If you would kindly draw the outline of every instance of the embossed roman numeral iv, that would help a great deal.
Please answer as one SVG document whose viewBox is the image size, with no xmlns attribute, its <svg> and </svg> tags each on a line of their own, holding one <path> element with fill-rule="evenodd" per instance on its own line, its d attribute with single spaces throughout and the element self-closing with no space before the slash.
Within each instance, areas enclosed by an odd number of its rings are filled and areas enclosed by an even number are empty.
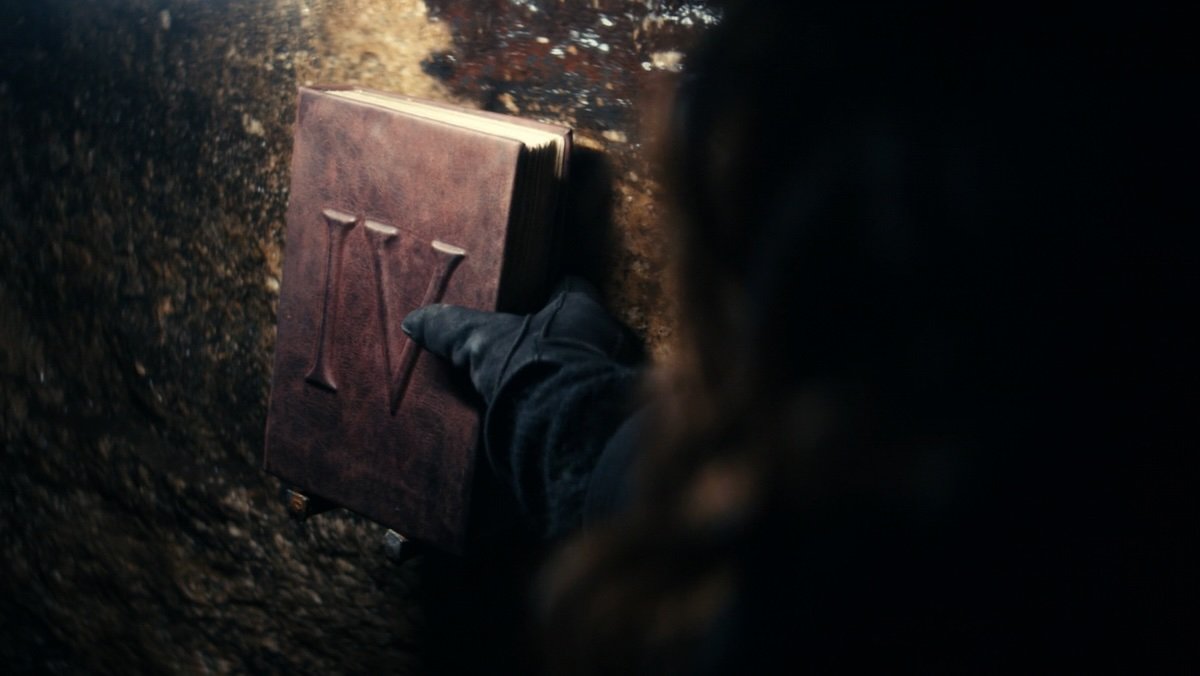
<svg viewBox="0 0 1200 676">
<path fill-rule="evenodd" d="M 388 262 L 397 259 L 394 250 L 402 239 L 400 229 L 367 218 L 364 222 L 364 233 L 372 251 L 376 290 L 376 301 L 383 342 L 384 373 L 388 383 L 388 403 L 390 412 L 394 415 L 404 397 L 419 355 L 419 347 L 405 335 L 397 356 L 394 325 L 401 320 L 391 307 L 389 290 L 392 286 Z M 321 326 L 312 367 L 304 380 L 313 385 L 336 393 L 337 388 L 328 360 L 332 351 L 338 304 L 335 297 L 340 283 L 341 258 L 346 235 L 359 220 L 340 212 L 329 209 L 322 212 L 328 226 L 326 272 Z M 433 252 L 434 268 L 420 305 L 440 302 L 454 272 L 466 255 L 465 250 L 435 239 L 430 245 Z"/>
</svg>

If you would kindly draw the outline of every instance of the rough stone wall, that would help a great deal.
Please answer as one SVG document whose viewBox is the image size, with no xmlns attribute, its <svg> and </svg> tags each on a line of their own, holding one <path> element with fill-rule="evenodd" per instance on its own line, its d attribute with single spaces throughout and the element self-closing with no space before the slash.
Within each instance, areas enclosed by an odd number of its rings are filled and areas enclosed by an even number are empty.
<svg viewBox="0 0 1200 676">
<path fill-rule="evenodd" d="M 431 664 L 423 633 L 431 613 L 443 612 L 432 579 L 446 576 L 421 559 L 394 566 L 382 556 L 379 526 L 340 511 L 299 524 L 288 520 L 278 499 L 279 483 L 259 470 L 274 334 L 296 85 L 311 82 L 350 82 L 574 124 L 582 147 L 595 151 L 579 175 L 613 189 L 578 193 L 575 215 L 612 212 L 614 252 L 600 272 L 616 309 L 661 355 L 669 351 L 670 312 L 662 306 L 662 265 L 667 259 L 641 113 L 678 64 L 679 51 L 714 20 L 711 12 L 689 3 L 573 0 L 418 1 L 324 0 L 12 0 L 0 4 L 0 505 L 0 662 L 14 672 L 424 672 Z"/>
</svg>

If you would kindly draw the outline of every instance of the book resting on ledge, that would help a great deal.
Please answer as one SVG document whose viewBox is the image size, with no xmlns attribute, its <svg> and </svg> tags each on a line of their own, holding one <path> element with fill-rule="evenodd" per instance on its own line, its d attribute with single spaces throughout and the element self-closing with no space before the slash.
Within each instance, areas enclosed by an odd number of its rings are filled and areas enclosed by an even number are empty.
<svg viewBox="0 0 1200 676">
<path fill-rule="evenodd" d="M 465 543 L 480 416 L 469 388 L 452 378 L 448 365 L 424 352 L 399 329 L 405 314 L 423 305 L 440 301 L 484 310 L 531 311 L 545 298 L 572 137 L 568 128 L 364 89 L 337 86 L 299 89 L 276 343 L 263 467 L 306 495 L 358 512 L 410 539 L 459 554 Z"/>
</svg>

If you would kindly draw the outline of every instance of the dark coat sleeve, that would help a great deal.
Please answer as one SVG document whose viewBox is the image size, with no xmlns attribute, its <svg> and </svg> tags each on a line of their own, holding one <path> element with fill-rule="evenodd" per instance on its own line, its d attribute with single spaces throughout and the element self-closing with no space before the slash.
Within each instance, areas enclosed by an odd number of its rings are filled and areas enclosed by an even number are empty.
<svg viewBox="0 0 1200 676">
<path fill-rule="evenodd" d="M 628 470 L 635 455 L 636 422 L 634 397 L 640 372 L 596 355 L 595 359 L 585 359 L 563 364 L 537 364 L 520 372 L 489 412 L 488 460 L 501 481 L 510 487 L 527 519 L 544 538 L 557 538 L 579 529 L 587 519 L 597 519 L 620 508 L 628 492 Z"/>
</svg>

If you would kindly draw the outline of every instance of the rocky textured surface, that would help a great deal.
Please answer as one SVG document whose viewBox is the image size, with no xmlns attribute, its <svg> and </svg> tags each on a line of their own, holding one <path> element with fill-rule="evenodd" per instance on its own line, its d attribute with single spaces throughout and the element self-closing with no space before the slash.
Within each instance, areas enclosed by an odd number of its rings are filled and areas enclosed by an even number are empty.
<svg viewBox="0 0 1200 676">
<path fill-rule="evenodd" d="M 574 211 L 580 218 L 612 210 L 615 252 L 602 272 L 617 310 L 663 355 L 670 339 L 670 314 L 659 305 L 664 250 L 640 111 L 679 61 L 680 50 L 715 17 L 687 3 L 504 0 L 422 3 L 417 0 L 123 0 L 105 3 L 17 0 L 0 4 L 0 532 L 0 659 L 10 671 L 89 672 L 423 672 L 438 661 L 426 647 L 430 618 L 451 612 L 439 590 L 459 583 L 442 563 L 423 557 L 398 566 L 384 559 L 378 526 L 338 511 L 299 525 L 288 520 L 278 498 L 279 484 L 259 470 L 279 279 L 295 87 L 306 82 L 350 82 L 572 123 L 586 149 L 578 175 L 601 189 L 580 191 Z"/>
</svg>

